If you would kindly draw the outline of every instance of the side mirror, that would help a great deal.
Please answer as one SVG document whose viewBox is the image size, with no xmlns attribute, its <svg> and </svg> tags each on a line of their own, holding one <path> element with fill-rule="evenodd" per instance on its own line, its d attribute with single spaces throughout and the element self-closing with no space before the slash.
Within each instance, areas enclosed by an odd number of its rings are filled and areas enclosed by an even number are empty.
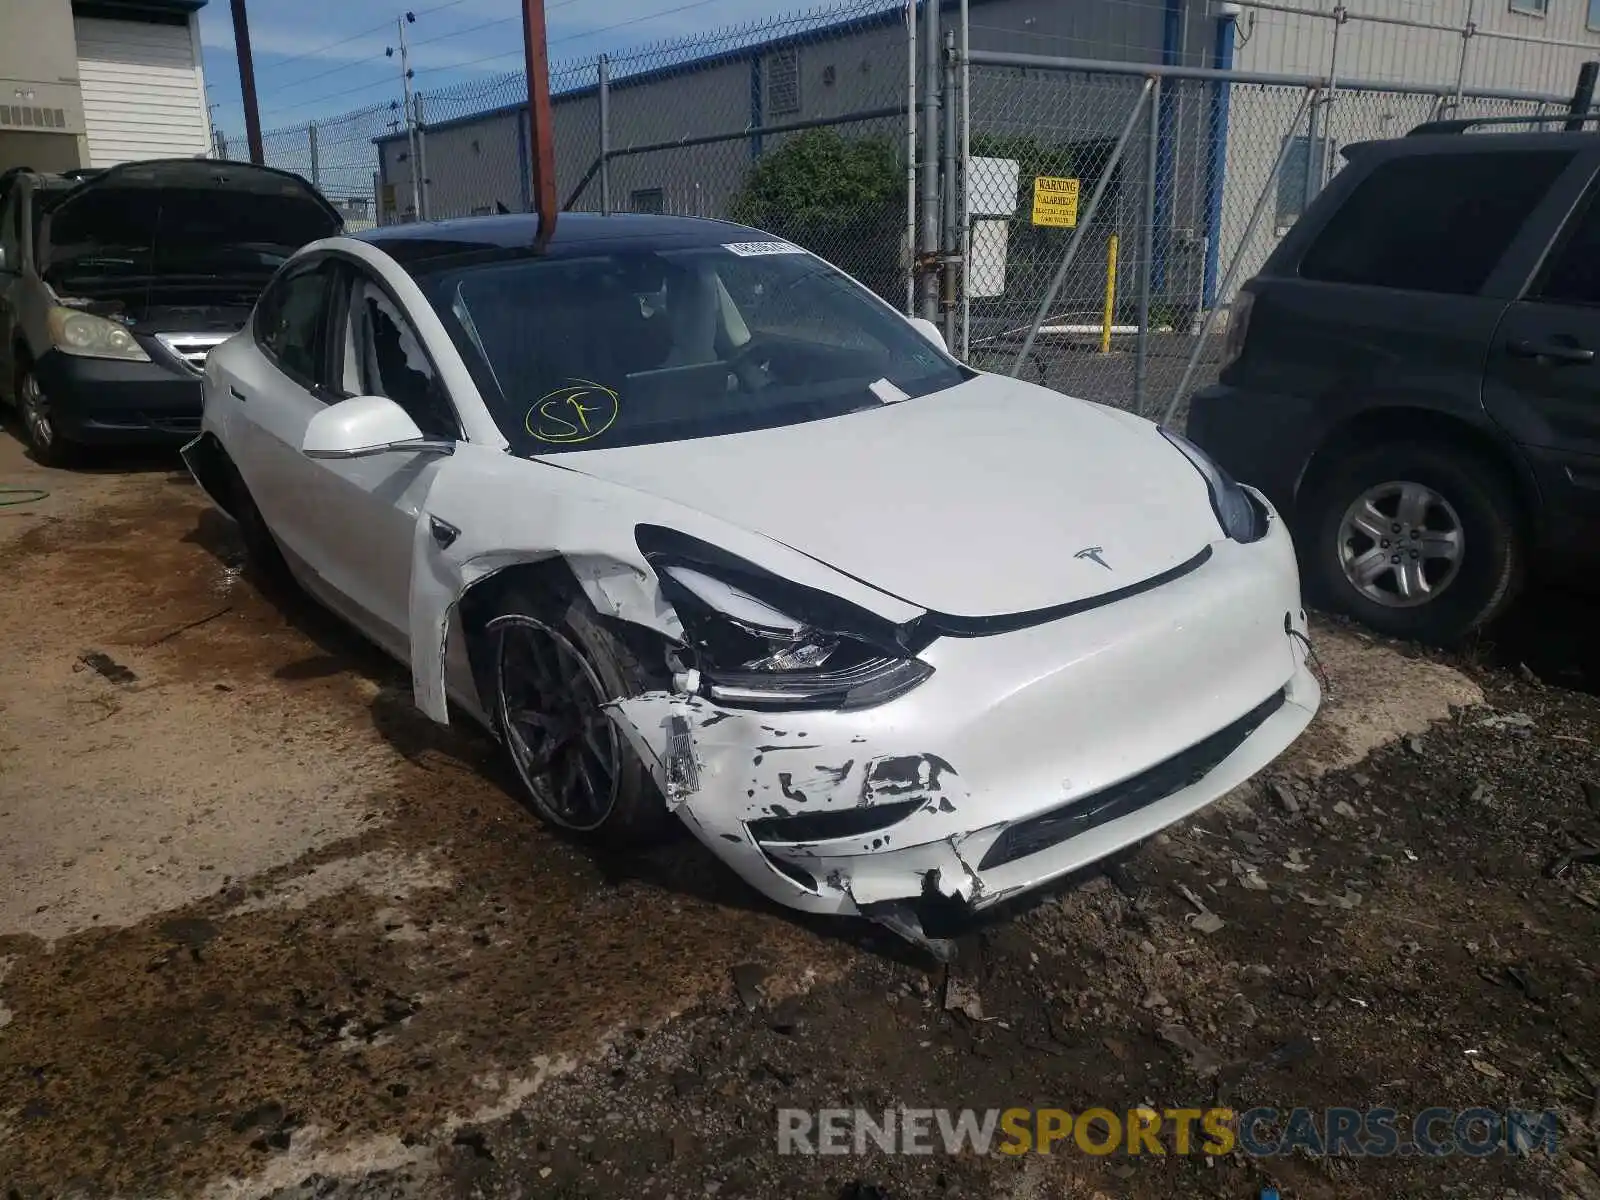
<svg viewBox="0 0 1600 1200">
<path fill-rule="evenodd" d="M 453 454 L 455 442 L 425 437 L 411 416 L 395 402 L 385 397 L 367 395 L 353 397 L 331 405 L 313 416 L 306 429 L 301 448 L 304 455 L 314 459 L 351 459 L 398 452 Z"/>
<path fill-rule="evenodd" d="M 934 322 L 922 317 L 909 317 L 909 322 L 923 337 L 943 352 L 948 353 L 948 348 L 942 332 Z"/>
</svg>

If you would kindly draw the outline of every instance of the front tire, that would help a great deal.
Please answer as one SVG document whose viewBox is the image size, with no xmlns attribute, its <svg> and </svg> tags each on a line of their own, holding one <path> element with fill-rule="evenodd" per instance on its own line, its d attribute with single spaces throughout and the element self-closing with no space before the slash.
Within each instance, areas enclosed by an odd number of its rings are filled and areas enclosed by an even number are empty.
<svg viewBox="0 0 1600 1200">
<path fill-rule="evenodd" d="M 75 458 L 75 446 L 62 435 L 57 427 L 49 398 L 39 382 L 31 363 L 24 362 L 18 367 L 14 388 L 17 412 L 24 442 L 35 461 L 44 467 L 68 467 Z"/>
<path fill-rule="evenodd" d="M 616 845 L 635 845 L 663 841 L 671 827 L 671 816 L 650 774 L 602 708 L 607 702 L 649 690 L 653 682 L 629 646 L 593 615 L 581 598 L 555 598 L 512 589 L 504 597 L 486 632 L 493 717 L 508 761 L 531 806 L 545 822 L 565 832 Z"/>
<path fill-rule="evenodd" d="M 1500 469 L 1477 454 L 1447 446 L 1402 443 L 1374 448 L 1341 461 L 1315 486 L 1304 507 L 1303 536 L 1311 559 L 1303 571 L 1319 600 L 1385 634 L 1443 645 L 1456 643 L 1500 614 L 1511 603 L 1521 582 L 1526 552 L 1516 497 Z"/>
</svg>

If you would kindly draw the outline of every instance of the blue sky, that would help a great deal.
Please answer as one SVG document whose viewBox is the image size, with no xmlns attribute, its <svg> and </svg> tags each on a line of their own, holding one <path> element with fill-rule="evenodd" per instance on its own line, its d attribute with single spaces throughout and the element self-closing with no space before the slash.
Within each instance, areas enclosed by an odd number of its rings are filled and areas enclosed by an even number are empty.
<svg viewBox="0 0 1600 1200">
<path fill-rule="evenodd" d="M 396 44 L 395 18 L 401 10 L 391 0 L 249 0 L 250 29 L 263 129 L 278 129 L 393 99 L 399 95 L 399 60 L 384 57 L 385 47 Z M 811 7 L 811 0 L 546 0 L 551 62 L 592 56 Z M 407 28 L 415 87 L 427 91 L 521 69 L 520 0 L 412 0 L 416 21 Z M 215 123 L 231 135 L 243 132 L 243 119 L 228 0 L 211 0 L 199 14 L 206 80 Z"/>
</svg>

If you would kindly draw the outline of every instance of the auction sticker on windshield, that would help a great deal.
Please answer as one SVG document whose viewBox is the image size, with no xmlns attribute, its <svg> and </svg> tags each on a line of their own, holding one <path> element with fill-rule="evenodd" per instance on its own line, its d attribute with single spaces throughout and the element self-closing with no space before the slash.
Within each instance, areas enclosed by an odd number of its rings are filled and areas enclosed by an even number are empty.
<svg viewBox="0 0 1600 1200">
<path fill-rule="evenodd" d="M 756 256 L 805 253 L 800 247 L 781 241 L 759 241 L 724 244 L 724 248 L 740 256 Z"/>
</svg>

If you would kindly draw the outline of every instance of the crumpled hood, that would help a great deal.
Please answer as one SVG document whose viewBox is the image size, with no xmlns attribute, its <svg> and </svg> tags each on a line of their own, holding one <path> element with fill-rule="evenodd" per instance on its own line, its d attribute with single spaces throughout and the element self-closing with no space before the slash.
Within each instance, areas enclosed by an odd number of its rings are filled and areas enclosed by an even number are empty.
<svg viewBox="0 0 1600 1200">
<path fill-rule="evenodd" d="M 985 375 L 942 393 L 826 420 L 713 438 L 551 456 L 561 466 L 682 504 L 776 540 L 908 602 L 949 615 L 978 617 L 1012 614 L 1080 601 L 1140 583 L 1185 563 L 1222 535 L 1201 475 L 1152 423 L 1019 381 Z"/>
</svg>

